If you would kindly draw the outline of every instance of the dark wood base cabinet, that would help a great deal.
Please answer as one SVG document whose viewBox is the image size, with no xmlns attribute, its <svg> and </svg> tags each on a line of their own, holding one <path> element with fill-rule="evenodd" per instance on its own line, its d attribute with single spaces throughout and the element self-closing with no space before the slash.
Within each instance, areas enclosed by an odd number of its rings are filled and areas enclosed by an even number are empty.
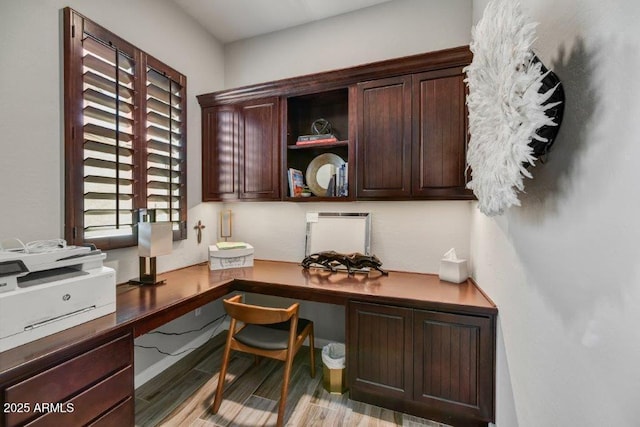
<svg viewBox="0 0 640 427">
<path fill-rule="evenodd" d="M 435 420 L 456 426 L 485 426 L 494 421 L 495 345 L 495 318 L 491 316 L 420 309 L 351 301 L 348 310 L 348 383 L 352 399 L 361 401 Z"/>
<path fill-rule="evenodd" d="M 134 425 L 134 402 L 133 337 L 129 332 L 123 335 L 106 338 L 101 341 L 82 344 L 73 347 L 64 357 L 47 362 L 35 363 L 19 377 L 0 385 L 1 404 L 3 409 L 0 421 L 0 426 L 12 427 L 17 426 L 123 426 Z"/>
</svg>

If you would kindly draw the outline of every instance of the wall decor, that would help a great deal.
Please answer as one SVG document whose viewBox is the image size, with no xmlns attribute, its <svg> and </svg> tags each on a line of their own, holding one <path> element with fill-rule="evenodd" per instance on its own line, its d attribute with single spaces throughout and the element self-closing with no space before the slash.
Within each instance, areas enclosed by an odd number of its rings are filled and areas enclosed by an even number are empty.
<svg viewBox="0 0 640 427">
<path fill-rule="evenodd" d="M 335 186 L 338 171 L 345 162 L 341 157 L 333 153 L 323 153 L 314 158 L 309 164 L 305 173 L 305 179 L 310 191 L 317 196 L 323 196 L 327 195 L 327 190 L 331 187 L 333 178 L 333 185 Z"/>
<path fill-rule="evenodd" d="M 305 257 L 301 263 L 304 269 L 308 269 L 313 266 L 319 266 L 327 268 L 334 273 L 340 266 L 346 268 L 349 275 L 359 272 L 370 272 L 363 269 L 375 269 L 383 275 L 389 275 L 386 271 L 381 268 L 382 262 L 374 255 L 364 255 L 361 253 L 355 253 L 345 254 L 334 251 L 322 251 L 324 252 L 315 253 Z"/>
<path fill-rule="evenodd" d="M 519 2 L 510 0 L 492 0 L 487 6 L 481 19 L 473 29 L 470 49 L 474 55 L 471 64 L 465 68 L 469 93 L 467 99 L 470 138 L 467 153 L 467 162 L 472 172 L 472 178 L 467 185 L 477 197 L 479 210 L 489 216 L 500 215 L 510 206 L 519 206 L 518 193 L 524 191 L 524 177 L 533 178 L 527 167 L 535 165 L 536 160 L 547 153 L 557 133 L 563 116 L 564 94 L 559 78 L 546 68 L 532 50 L 537 23 L 529 22 L 521 11 Z"/>
<path fill-rule="evenodd" d="M 327 251 L 334 251 L 342 253 L 361 253 L 365 255 L 371 255 L 371 227 L 372 217 L 371 213 L 365 212 L 306 212 L 305 257 L 315 253 Z"/>
</svg>

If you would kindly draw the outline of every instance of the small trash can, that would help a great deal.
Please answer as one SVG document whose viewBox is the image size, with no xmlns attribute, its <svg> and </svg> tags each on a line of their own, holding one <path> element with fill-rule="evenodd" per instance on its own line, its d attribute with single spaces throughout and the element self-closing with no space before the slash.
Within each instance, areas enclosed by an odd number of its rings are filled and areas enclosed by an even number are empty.
<svg viewBox="0 0 640 427">
<path fill-rule="evenodd" d="M 331 343 L 323 347 L 322 351 L 323 371 L 323 385 L 326 390 L 333 394 L 343 394 L 346 390 L 346 376 L 345 372 L 346 360 L 346 352 L 345 345 L 340 343 Z"/>
</svg>

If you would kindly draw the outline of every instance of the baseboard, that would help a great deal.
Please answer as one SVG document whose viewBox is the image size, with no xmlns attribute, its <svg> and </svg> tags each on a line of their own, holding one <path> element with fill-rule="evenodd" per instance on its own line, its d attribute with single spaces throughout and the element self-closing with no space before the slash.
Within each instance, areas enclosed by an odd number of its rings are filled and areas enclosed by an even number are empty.
<svg viewBox="0 0 640 427">
<path fill-rule="evenodd" d="M 314 337 L 314 341 L 315 348 L 319 348 L 320 349 L 326 345 L 335 341 L 328 340 L 316 337 Z"/>
</svg>

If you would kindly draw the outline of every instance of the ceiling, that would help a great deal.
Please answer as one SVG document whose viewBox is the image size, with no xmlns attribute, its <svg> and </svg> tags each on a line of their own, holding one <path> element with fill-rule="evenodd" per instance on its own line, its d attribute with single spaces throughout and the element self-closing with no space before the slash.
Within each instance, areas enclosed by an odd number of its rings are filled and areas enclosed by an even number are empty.
<svg viewBox="0 0 640 427">
<path fill-rule="evenodd" d="M 392 0 L 172 0 L 180 7 L 197 21 L 218 40 L 223 44 L 280 30 L 342 14 Z"/>
</svg>

